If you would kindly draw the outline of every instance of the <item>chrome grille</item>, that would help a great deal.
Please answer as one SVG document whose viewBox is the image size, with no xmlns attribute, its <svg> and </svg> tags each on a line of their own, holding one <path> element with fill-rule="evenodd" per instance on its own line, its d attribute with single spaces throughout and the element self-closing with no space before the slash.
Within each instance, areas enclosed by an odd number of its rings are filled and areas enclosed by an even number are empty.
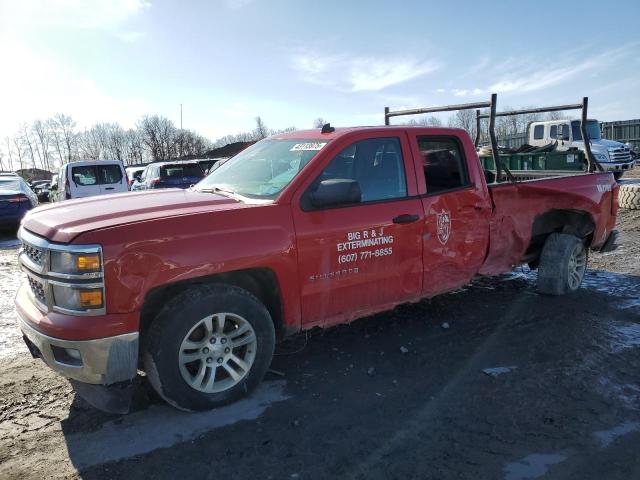
<svg viewBox="0 0 640 480">
<path fill-rule="evenodd" d="M 631 156 L 630 149 L 625 147 L 626 148 L 621 148 L 609 150 L 609 156 L 611 161 L 620 162 L 625 162 L 631 160 Z"/>
<path fill-rule="evenodd" d="M 39 266 L 43 266 L 45 254 L 44 250 L 38 248 L 23 241 L 23 245 L 22 249 L 26 256 L 34 263 Z"/>
<path fill-rule="evenodd" d="M 45 285 L 41 282 L 34 278 L 28 275 L 28 281 L 31 291 L 35 298 L 37 300 L 43 304 L 47 305 L 47 299 L 45 291 Z"/>
</svg>

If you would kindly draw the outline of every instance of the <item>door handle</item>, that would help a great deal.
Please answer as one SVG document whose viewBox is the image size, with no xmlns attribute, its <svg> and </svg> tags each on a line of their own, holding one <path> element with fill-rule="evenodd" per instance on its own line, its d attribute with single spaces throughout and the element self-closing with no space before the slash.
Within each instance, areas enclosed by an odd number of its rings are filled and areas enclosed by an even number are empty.
<svg viewBox="0 0 640 480">
<path fill-rule="evenodd" d="M 105 187 L 105 190 L 112 190 L 115 188 L 113 187 Z"/>
<path fill-rule="evenodd" d="M 412 223 L 419 220 L 419 215 L 403 214 L 393 218 L 393 223 L 399 224 L 403 224 Z"/>
</svg>

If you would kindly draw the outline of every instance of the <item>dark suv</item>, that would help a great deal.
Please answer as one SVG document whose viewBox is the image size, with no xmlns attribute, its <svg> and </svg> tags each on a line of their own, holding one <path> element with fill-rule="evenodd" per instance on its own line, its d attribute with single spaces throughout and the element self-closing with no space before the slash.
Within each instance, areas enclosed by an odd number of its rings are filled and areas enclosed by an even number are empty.
<svg viewBox="0 0 640 480">
<path fill-rule="evenodd" d="M 144 171 L 139 181 L 134 182 L 131 188 L 133 190 L 140 190 L 164 188 L 187 188 L 197 183 L 206 175 L 197 162 L 156 162 L 148 165 Z"/>
</svg>

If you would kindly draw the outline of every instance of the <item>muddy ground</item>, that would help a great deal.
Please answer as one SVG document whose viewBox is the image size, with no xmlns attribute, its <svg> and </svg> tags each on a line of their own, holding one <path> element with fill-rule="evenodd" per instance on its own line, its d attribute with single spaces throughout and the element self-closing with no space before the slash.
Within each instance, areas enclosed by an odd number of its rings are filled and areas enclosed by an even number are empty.
<svg viewBox="0 0 640 480">
<path fill-rule="evenodd" d="M 20 279 L 15 260 L 17 249 L 6 235 L 0 250 L 0 478 L 225 478 L 313 479 L 317 478 L 524 479 L 532 478 L 627 479 L 640 478 L 640 212 L 620 210 L 621 248 L 609 254 L 593 254 L 583 288 L 575 295 L 558 298 L 541 296 L 535 292 L 535 273 L 521 268 L 504 277 L 481 280 L 459 291 L 333 329 L 295 337 L 280 345 L 268 376 L 259 390 L 250 398 L 229 407 L 197 415 L 181 413 L 163 405 L 140 381 L 136 410 L 125 417 L 98 412 L 73 394 L 68 383 L 28 355 L 15 330 L 11 302 Z"/>
</svg>

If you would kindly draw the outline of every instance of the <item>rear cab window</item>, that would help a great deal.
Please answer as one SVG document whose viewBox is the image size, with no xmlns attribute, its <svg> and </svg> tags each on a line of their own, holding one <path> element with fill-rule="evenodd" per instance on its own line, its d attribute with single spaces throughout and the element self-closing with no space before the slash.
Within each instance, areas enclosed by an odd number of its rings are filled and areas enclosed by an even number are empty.
<svg viewBox="0 0 640 480">
<path fill-rule="evenodd" d="M 450 137 L 419 136 L 416 137 L 418 149 L 420 154 L 425 178 L 427 194 L 440 193 L 465 187 L 470 185 L 467 163 L 462 148 L 457 139 Z"/>
</svg>

